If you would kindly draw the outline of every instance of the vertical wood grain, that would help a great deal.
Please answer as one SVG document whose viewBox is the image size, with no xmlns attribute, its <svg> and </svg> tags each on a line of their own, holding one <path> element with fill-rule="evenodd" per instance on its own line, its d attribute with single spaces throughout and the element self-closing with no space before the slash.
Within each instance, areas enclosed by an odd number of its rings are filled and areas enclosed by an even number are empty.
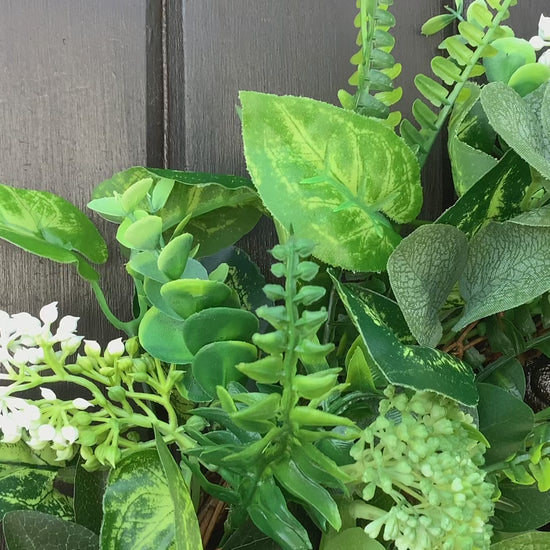
<svg viewBox="0 0 550 550">
<path fill-rule="evenodd" d="M 3 123 L 0 138 L 0 181 L 16 186 L 51 191 L 64 197 L 84 209 L 94 186 L 117 171 L 146 162 L 146 0 L 3 0 L 0 22 L 0 64 L 3 72 L 0 81 L 0 117 Z M 100 312 L 86 282 L 77 276 L 74 268 L 52 263 L 23 252 L 0 240 L 0 265 L 3 291 L 0 297 L 0 308 L 11 312 L 26 311 L 37 314 L 41 305 L 58 300 L 60 313 L 81 316 L 80 333 L 105 341 L 116 335 Z M 130 283 L 113 240 L 114 227 L 88 211 L 108 241 L 112 255 L 109 264 L 102 271 L 104 288 L 114 311 L 123 318 L 129 316 L 131 297 Z"/>
</svg>

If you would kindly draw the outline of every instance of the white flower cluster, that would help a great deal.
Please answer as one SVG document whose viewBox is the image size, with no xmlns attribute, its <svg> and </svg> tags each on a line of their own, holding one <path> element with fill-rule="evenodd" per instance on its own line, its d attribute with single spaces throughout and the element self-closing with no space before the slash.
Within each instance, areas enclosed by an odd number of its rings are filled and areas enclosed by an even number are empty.
<svg viewBox="0 0 550 550">
<path fill-rule="evenodd" d="M 380 414 L 374 422 L 364 430 L 361 438 L 354 446 L 351 454 L 357 462 L 353 467 L 355 475 L 361 479 L 362 499 L 367 502 L 372 499 L 378 487 L 396 502 L 389 510 L 376 509 L 377 513 L 363 516 L 371 521 L 364 530 L 375 539 L 382 530 L 384 540 L 394 540 L 397 550 L 480 550 L 489 548 L 492 531 L 489 521 L 494 509 L 492 500 L 493 486 L 485 481 L 485 473 L 481 468 L 485 446 L 472 436 L 472 418 L 461 411 L 455 402 L 431 392 L 416 393 L 409 399 L 404 393 L 398 394 L 391 385 L 385 392 L 386 398 L 380 402 Z M 372 511 L 374 507 L 367 505 L 364 509 Z"/>
<path fill-rule="evenodd" d="M 40 309 L 39 319 L 25 312 L 11 315 L 0 309 L 0 363 L 6 370 L 8 374 L 0 375 L 1 379 L 13 379 L 14 369 L 20 370 L 28 365 L 34 367 L 45 364 L 44 350 L 56 348 L 55 354 L 65 357 L 75 352 L 79 347 L 83 337 L 75 334 L 78 318 L 71 316 L 61 318 L 54 333 L 52 333 L 52 324 L 56 322 L 58 317 L 56 301 Z"/>
<path fill-rule="evenodd" d="M 538 27 L 538 35 L 532 37 L 529 41 L 533 48 L 537 51 L 550 47 L 550 17 L 547 17 L 541 14 Z M 539 57 L 538 62 L 550 67 L 550 50 L 547 50 Z"/>
</svg>

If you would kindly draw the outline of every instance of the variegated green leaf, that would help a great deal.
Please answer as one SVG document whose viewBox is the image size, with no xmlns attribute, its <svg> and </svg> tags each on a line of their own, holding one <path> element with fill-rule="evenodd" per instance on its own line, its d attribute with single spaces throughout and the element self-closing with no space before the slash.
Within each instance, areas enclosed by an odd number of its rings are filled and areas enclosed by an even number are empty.
<svg viewBox="0 0 550 550">
<path fill-rule="evenodd" d="M 550 136 L 543 125 L 540 110 L 541 105 L 550 100 L 550 85 L 542 89 L 537 93 L 544 93 L 544 98 L 537 107 L 537 103 L 531 103 L 508 86 L 500 82 L 493 82 L 483 88 L 481 95 L 482 104 L 491 124 L 498 134 L 526 161 L 546 178 L 550 178 Z"/>
<path fill-rule="evenodd" d="M 156 450 L 146 450 L 134 453 L 126 458 L 110 473 L 108 485 L 104 497 L 104 517 L 101 535 L 101 550 L 163 550 L 174 548 L 175 526 L 175 508 L 170 492 L 169 483 Z M 200 550 L 201 546 L 182 546 L 191 550 Z M 196 542 L 193 537 L 188 540 L 192 544 Z"/>
<path fill-rule="evenodd" d="M 83 257 L 95 263 L 105 263 L 108 254 L 106 244 L 93 223 L 76 207 L 64 199 L 49 192 L 15 188 L 0 183 L 0 237 L 29 252 L 62 263 L 75 263 L 82 277 L 91 280 L 97 280 L 99 276 Z"/>
<path fill-rule="evenodd" d="M 264 203 L 278 221 L 288 229 L 292 226 L 296 235 L 316 241 L 314 255 L 327 263 L 356 271 L 384 270 L 388 256 L 401 239 L 383 214 L 399 222 L 411 221 L 421 208 L 421 191 L 418 165 L 411 151 L 391 130 L 379 122 L 311 99 L 287 96 L 281 97 L 251 92 L 242 92 L 244 146 L 248 169 Z"/>
<path fill-rule="evenodd" d="M 199 255 L 209 255 L 232 244 L 254 227 L 261 215 L 258 198 L 249 180 L 240 177 L 137 167 L 122 172 L 103 182 L 94 189 L 93 198 L 111 197 L 116 193 L 121 194 L 133 184 L 145 178 L 150 178 L 154 181 L 152 194 L 154 198 L 156 188 L 170 182 L 174 184 L 164 206 L 155 214 L 163 218 L 163 230 L 171 229 L 187 216 L 192 216 L 185 230 L 192 234 L 200 245 Z M 112 221 L 121 221 L 121 217 L 105 216 Z M 147 209 L 145 200 L 140 206 Z"/>
<path fill-rule="evenodd" d="M 24 510 L 8 512 L 3 521 L 3 528 L 8 550 L 99 550 L 99 539 L 97 535 L 85 527 L 59 518 L 49 514 L 36 511 Z"/>
<path fill-rule="evenodd" d="M 453 225 L 469 236 L 473 235 L 490 220 L 504 221 L 521 212 L 521 203 L 524 198 L 526 190 L 532 181 L 529 167 L 513 150 L 509 150 L 496 165 L 476 183 L 449 209 L 440 216 L 436 223 Z"/>
<path fill-rule="evenodd" d="M 459 281 L 460 292 L 467 303 L 462 316 L 452 330 L 459 330 L 476 320 L 498 312 L 507 310 L 528 302 L 550 289 L 550 228 L 546 225 L 524 225 L 526 218 L 520 218 L 520 223 L 507 222 L 501 223 L 491 222 L 477 233 L 470 242 L 470 249 L 466 267 Z M 537 222 L 533 216 L 531 223 Z"/>
<path fill-rule="evenodd" d="M 175 520 L 174 522 L 175 550 L 201 550 L 202 546 L 201 535 L 197 517 L 188 487 L 185 481 L 181 470 L 174 459 L 159 433 L 155 430 L 155 437 L 158 454 L 165 474 L 173 504 Z"/>
<path fill-rule="evenodd" d="M 355 295 L 350 285 L 342 284 L 333 277 L 334 283 L 351 319 L 362 337 L 374 362 L 390 383 L 419 391 L 430 390 L 470 406 L 476 405 L 478 398 L 473 373 L 468 365 L 452 356 L 433 348 L 403 345 L 383 323 L 373 310 Z"/>
<path fill-rule="evenodd" d="M 62 494 L 54 488 L 54 481 L 57 475 L 57 468 L 44 466 L 23 464 L 0 464 L 0 517 L 13 510 L 36 510 L 46 513 L 50 513 L 68 519 L 73 519 L 72 503 L 70 498 Z"/>
<path fill-rule="evenodd" d="M 435 224 L 420 227 L 402 241 L 391 255 L 388 264 L 388 273 L 394 294 L 412 333 L 421 345 L 436 347 L 442 336 L 442 327 L 439 318 L 439 312 L 466 263 L 468 244 L 465 234 L 452 226 Z"/>
</svg>

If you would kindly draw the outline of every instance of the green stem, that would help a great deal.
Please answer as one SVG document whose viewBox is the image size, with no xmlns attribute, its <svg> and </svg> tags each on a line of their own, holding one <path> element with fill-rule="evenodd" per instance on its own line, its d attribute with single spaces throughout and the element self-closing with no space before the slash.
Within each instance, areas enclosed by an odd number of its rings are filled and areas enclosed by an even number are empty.
<svg viewBox="0 0 550 550">
<path fill-rule="evenodd" d="M 132 337 L 137 335 L 137 331 L 140 319 L 135 319 L 128 322 L 123 322 L 114 315 L 108 305 L 104 294 L 97 281 L 89 281 L 98 303 L 103 313 L 108 320 L 114 327 L 127 333 L 128 337 Z"/>
</svg>

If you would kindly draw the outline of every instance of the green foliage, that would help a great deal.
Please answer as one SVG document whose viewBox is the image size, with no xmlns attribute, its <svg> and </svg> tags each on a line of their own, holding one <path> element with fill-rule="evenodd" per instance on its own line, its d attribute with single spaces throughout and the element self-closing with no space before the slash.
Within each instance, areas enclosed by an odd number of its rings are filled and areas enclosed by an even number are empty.
<svg viewBox="0 0 550 550">
<path fill-rule="evenodd" d="M 176 548 L 197 550 L 202 548 L 195 513 L 180 472 L 176 474 L 167 456 L 161 460 L 156 450 L 144 450 L 131 455 L 111 471 L 104 498 L 104 518 L 101 534 L 101 549 L 133 550 L 154 548 L 160 550 L 171 548 L 175 539 Z M 177 486 L 179 495 L 174 500 L 173 491 Z"/>
<path fill-rule="evenodd" d="M 385 216 L 401 223 L 409 221 L 419 213 L 421 202 L 418 165 L 410 151 L 392 131 L 377 121 L 306 98 L 284 97 L 242 91 L 240 96 L 243 109 L 243 136 L 248 169 L 263 201 L 274 217 L 287 229 L 292 226 L 297 237 L 312 239 L 316 244 L 313 255 L 326 263 L 355 271 L 375 271 L 384 269 L 389 255 L 401 239 Z"/>
<path fill-rule="evenodd" d="M 506 35 L 507 31 L 501 27 L 501 23 L 508 15 L 508 9 L 516 0 L 494 0 L 487 5 L 484 0 L 476 0 L 469 8 L 465 17 L 458 25 L 459 34 L 447 37 L 440 45 L 440 49 L 445 50 L 448 57 L 438 56 L 433 59 L 431 65 L 433 73 L 442 81 L 443 85 L 427 76 L 420 74 L 415 78 L 415 84 L 422 95 L 435 107 L 440 109 L 439 114 L 434 113 L 430 107 L 420 99 L 416 100 L 413 105 L 413 116 L 419 127 L 417 129 L 409 120 L 404 120 L 400 127 L 401 135 L 416 154 L 422 167 L 423 166 L 436 137 L 443 126 L 455 103 L 466 98 L 462 93 L 468 80 L 483 74 L 486 69 L 478 62 L 485 57 L 494 55 L 497 51 L 489 44 L 494 40 Z"/>
<path fill-rule="evenodd" d="M 21 189 L 0 184 L 0 237 L 31 253 L 62 263 L 75 263 L 80 275 L 87 280 L 95 281 L 100 277 L 87 260 L 97 263 L 104 263 L 107 259 L 107 250 L 105 242 L 91 221 L 78 209 L 64 199 L 49 192 Z"/>
<path fill-rule="evenodd" d="M 394 46 L 395 40 L 389 31 L 395 24 L 395 19 L 389 11 L 389 7 L 393 4 L 393 0 L 357 0 L 357 6 L 360 10 L 354 25 L 359 28 L 356 44 L 362 48 L 349 61 L 358 68 L 349 80 L 349 84 L 356 86 L 358 91 L 353 96 L 344 90 L 338 92 L 339 99 L 343 107 L 354 111 L 362 115 L 386 120 L 388 125 L 393 128 L 401 121 L 401 114 L 397 111 L 390 113 L 390 107 L 399 101 L 403 90 L 399 87 L 395 89 L 393 81 L 400 75 L 401 65 L 396 63 L 391 53 Z"/>
<path fill-rule="evenodd" d="M 8 550 L 70 550 L 74 549 L 85 550 L 100 550 L 98 535 L 82 526 L 42 512 L 23 510 L 9 512 L 3 518 L 3 528 Z"/>
<path fill-rule="evenodd" d="M 354 293 L 352 286 L 343 284 L 334 279 L 337 289 L 350 317 L 360 333 L 372 359 L 389 383 L 413 389 L 417 391 L 430 390 L 449 397 L 467 405 L 476 405 L 478 397 L 473 380 L 473 373 L 468 365 L 445 353 L 430 347 L 403 345 L 383 323 L 374 311 Z"/>
<path fill-rule="evenodd" d="M 538 532 L 527 532 L 529 533 L 524 533 L 491 545 L 491 550 L 545 550 L 550 544 L 550 533 Z"/>
</svg>

